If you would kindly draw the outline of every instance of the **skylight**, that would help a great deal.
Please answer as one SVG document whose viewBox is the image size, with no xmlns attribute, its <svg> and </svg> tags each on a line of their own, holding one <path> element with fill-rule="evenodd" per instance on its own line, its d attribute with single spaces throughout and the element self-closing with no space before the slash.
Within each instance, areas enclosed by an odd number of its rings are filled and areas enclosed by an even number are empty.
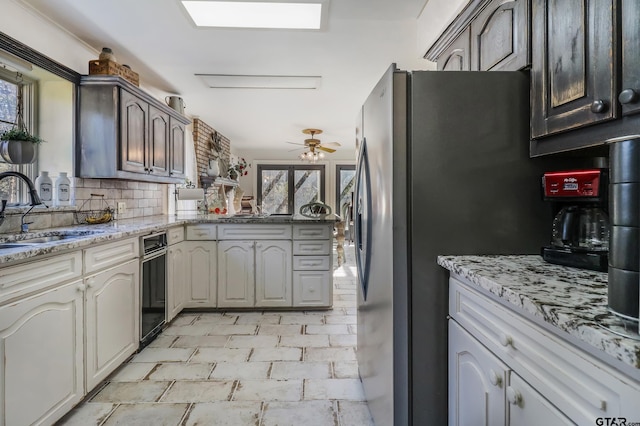
<svg viewBox="0 0 640 426">
<path fill-rule="evenodd" d="M 321 21 L 322 3 L 291 3 L 228 1 L 182 1 L 182 3 L 196 25 L 208 27 L 296 29 L 320 29 Z"/>
</svg>

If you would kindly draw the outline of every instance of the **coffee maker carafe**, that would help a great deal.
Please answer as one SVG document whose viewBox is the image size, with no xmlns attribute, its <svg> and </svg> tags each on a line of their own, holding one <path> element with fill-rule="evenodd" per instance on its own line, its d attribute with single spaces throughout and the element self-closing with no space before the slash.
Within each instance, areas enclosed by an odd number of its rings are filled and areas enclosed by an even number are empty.
<svg viewBox="0 0 640 426">
<path fill-rule="evenodd" d="M 556 213 L 553 221 L 551 245 L 543 248 L 542 253 L 543 259 L 551 263 L 580 268 L 606 272 L 608 268 L 608 260 L 610 229 L 609 217 L 607 211 L 607 198 L 608 174 L 606 169 L 590 169 L 544 173 L 543 179 L 544 199 L 552 202 Z"/>
</svg>

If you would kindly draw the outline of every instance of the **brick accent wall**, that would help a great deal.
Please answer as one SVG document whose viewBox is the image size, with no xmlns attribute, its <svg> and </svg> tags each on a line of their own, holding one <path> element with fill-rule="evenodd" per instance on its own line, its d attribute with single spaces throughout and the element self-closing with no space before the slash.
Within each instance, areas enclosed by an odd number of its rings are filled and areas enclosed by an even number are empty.
<svg viewBox="0 0 640 426">
<path fill-rule="evenodd" d="M 208 167 L 209 161 L 212 157 L 211 151 L 212 143 L 212 136 L 216 130 L 212 127 L 196 117 L 193 121 L 193 136 L 195 152 L 196 156 L 197 172 L 198 177 L 205 172 L 205 175 Z M 231 146 L 230 140 L 222 134 L 218 133 L 220 138 L 221 152 L 221 163 L 228 162 L 230 158 Z M 200 181 L 198 186 L 202 186 Z"/>
</svg>

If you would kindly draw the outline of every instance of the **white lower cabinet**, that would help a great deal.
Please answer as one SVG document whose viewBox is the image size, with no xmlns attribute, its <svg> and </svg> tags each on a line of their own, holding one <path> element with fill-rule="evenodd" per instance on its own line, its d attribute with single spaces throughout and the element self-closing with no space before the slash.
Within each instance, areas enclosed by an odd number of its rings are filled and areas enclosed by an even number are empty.
<svg viewBox="0 0 640 426">
<path fill-rule="evenodd" d="M 0 356 L 3 361 L 0 365 L 0 389 L 2 404 L 0 408 L 0 422 L 4 425 L 52 424 L 82 399 L 85 393 L 84 383 L 83 342 L 83 305 L 84 287 L 81 281 L 76 281 L 0 307 Z"/>
<path fill-rule="evenodd" d="M 181 242 L 169 246 L 167 253 L 167 322 L 169 322 L 181 312 L 185 305 L 187 292 L 186 289 L 187 280 L 186 267 L 186 242 Z"/>
<path fill-rule="evenodd" d="M 541 425 L 550 426 L 565 426 L 574 425 L 575 423 L 571 421 L 538 392 L 520 377 L 512 371 L 510 373 L 509 385 L 506 390 L 506 394 L 509 408 L 508 411 L 508 425 L 517 426 L 537 426 Z M 596 421 L 594 417 L 594 425 Z"/>
<path fill-rule="evenodd" d="M 255 255 L 254 251 L 255 241 L 244 241 L 226 240 L 218 242 L 218 307 L 250 307 L 254 306 L 255 300 L 255 280 L 254 259 Z"/>
<path fill-rule="evenodd" d="M 291 241 L 278 240 L 276 241 L 257 241 L 255 245 L 255 306 L 260 307 L 288 307 L 292 306 L 292 248 Z"/>
<path fill-rule="evenodd" d="M 139 278 L 140 270 L 138 258 L 121 265 L 85 278 L 84 282 L 86 287 L 85 299 L 86 333 L 86 386 L 88 390 L 96 386 L 132 354 L 138 349 L 140 337 L 140 295 Z"/>
<path fill-rule="evenodd" d="M 599 424 L 597 418 L 605 425 L 607 419 L 640 419 L 640 383 L 634 380 L 544 328 L 494 301 L 489 296 L 479 292 L 456 275 L 452 275 L 449 284 L 449 419 L 450 425 L 508 425 L 519 426 L 548 425 Z"/>
<path fill-rule="evenodd" d="M 454 321 L 449 321 L 449 402 L 450 424 L 458 426 L 480 426 L 501 425 L 505 424 L 505 391 L 508 368 L 495 356 L 464 330 Z"/>
<path fill-rule="evenodd" d="M 293 271 L 293 307 L 306 307 L 331 306 L 331 298 L 332 276 L 331 271 L 324 271 L 307 270 L 303 271 Z"/>
<path fill-rule="evenodd" d="M 290 240 L 267 240 L 247 241 L 226 240 L 218 242 L 218 307 L 290 307 L 292 303 L 292 249 Z"/>
<path fill-rule="evenodd" d="M 217 284 L 216 280 L 217 276 L 217 242 L 204 240 L 202 241 L 183 241 L 184 247 L 185 288 L 186 294 L 184 306 L 186 308 L 217 307 Z"/>
</svg>

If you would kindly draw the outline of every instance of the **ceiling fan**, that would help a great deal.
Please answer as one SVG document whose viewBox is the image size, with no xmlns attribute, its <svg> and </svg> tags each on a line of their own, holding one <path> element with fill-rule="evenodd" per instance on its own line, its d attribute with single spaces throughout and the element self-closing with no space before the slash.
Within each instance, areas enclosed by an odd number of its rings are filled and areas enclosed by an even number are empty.
<svg viewBox="0 0 640 426">
<path fill-rule="evenodd" d="M 302 133 L 312 137 L 305 139 L 303 144 L 299 143 L 289 142 L 286 143 L 303 146 L 303 148 L 297 148 L 290 151 L 295 151 L 301 149 L 308 149 L 308 151 L 300 154 L 298 158 L 314 162 L 320 159 L 324 158 L 324 152 L 331 153 L 335 152 L 337 150 L 327 146 L 332 146 L 337 147 L 342 146 L 337 142 L 333 142 L 322 144 L 320 140 L 314 136 L 322 133 L 322 130 L 318 129 L 309 128 L 302 130 Z"/>
</svg>

